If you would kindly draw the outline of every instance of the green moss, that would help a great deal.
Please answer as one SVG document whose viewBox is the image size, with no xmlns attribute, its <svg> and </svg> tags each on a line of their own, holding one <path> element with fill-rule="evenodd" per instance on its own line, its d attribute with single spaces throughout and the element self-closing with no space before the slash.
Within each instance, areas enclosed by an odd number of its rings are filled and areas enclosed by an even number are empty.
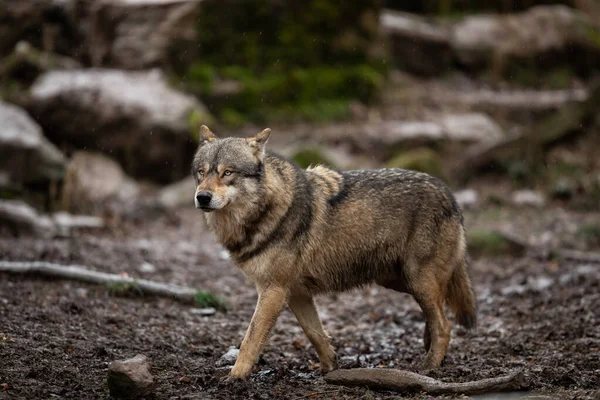
<svg viewBox="0 0 600 400">
<path fill-rule="evenodd" d="M 591 245 L 600 246 L 600 223 L 591 222 L 582 225 L 577 232 L 577 236 L 581 238 L 585 242 Z"/>
<path fill-rule="evenodd" d="M 114 282 L 110 282 L 105 285 L 109 293 L 114 296 L 143 296 L 143 291 L 135 281 L 129 282 L 116 281 Z"/>
<path fill-rule="evenodd" d="M 232 108 L 227 108 L 222 110 L 220 114 L 220 118 L 222 122 L 230 127 L 236 128 L 241 126 L 248 121 L 245 115 Z"/>
<path fill-rule="evenodd" d="M 357 99 L 365 103 L 372 101 L 383 84 L 387 68 L 383 59 L 374 56 L 373 47 L 379 35 L 377 17 L 381 5 L 379 0 L 358 0 L 350 3 L 327 0 L 291 1 L 251 0 L 240 2 L 229 0 L 206 0 L 202 6 L 203 17 L 197 22 L 202 60 L 179 72 L 188 89 L 199 95 L 226 124 L 236 126 L 248 120 L 259 122 L 272 119 L 288 121 L 298 119 L 317 121 L 328 121 L 348 117 L 348 102 Z M 220 79 L 239 81 L 242 89 L 237 93 L 218 94 L 213 92 L 215 81 Z"/>
<path fill-rule="evenodd" d="M 501 234 L 495 231 L 486 229 L 478 229 L 467 232 L 467 241 L 469 253 L 476 257 L 482 257 L 487 256 L 491 257 L 507 255 L 515 256 L 520 255 L 524 252 L 524 248 L 508 240 Z"/>
<path fill-rule="evenodd" d="M 194 304 L 198 307 L 206 308 L 207 307 L 212 307 L 218 310 L 225 312 L 230 308 L 229 304 L 223 299 L 209 292 L 203 291 L 197 291 L 194 298 Z"/>
<path fill-rule="evenodd" d="M 503 73 L 504 77 L 510 82 L 519 86 L 552 89 L 563 89 L 571 87 L 575 77 L 575 72 L 568 66 L 560 66 L 547 70 L 542 70 L 535 65 L 535 61 L 511 61 Z"/>
<path fill-rule="evenodd" d="M 316 147 L 310 147 L 308 148 L 304 148 L 297 151 L 292 155 L 292 159 L 299 165 L 303 168 L 307 168 L 310 166 L 315 166 L 320 164 L 332 167 L 335 167 L 333 162 L 324 154 L 322 150 Z"/>
<path fill-rule="evenodd" d="M 428 148 L 419 148 L 401 153 L 390 160 L 385 166 L 389 168 L 398 168 L 409 169 L 424 172 L 438 177 L 442 176 L 442 171 L 440 159 L 436 152 Z"/>
<path fill-rule="evenodd" d="M 199 141 L 199 130 L 201 125 L 211 125 L 214 121 L 214 117 L 210 114 L 196 109 L 190 112 L 188 116 L 188 127 L 190 134 L 191 139 L 196 143 L 200 142 Z"/>
</svg>

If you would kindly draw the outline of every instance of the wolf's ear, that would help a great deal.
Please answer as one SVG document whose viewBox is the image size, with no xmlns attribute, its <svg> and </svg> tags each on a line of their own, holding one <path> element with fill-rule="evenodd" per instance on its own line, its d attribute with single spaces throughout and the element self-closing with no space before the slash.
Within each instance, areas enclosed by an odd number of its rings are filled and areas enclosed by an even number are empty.
<svg viewBox="0 0 600 400">
<path fill-rule="evenodd" d="M 203 145 L 207 143 L 207 142 L 211 142 L 217 139 L 217 138 L 214 134 L 206 125 L 202 125 L 200 128 L 199 135 L 199 141 L 200 145 Z"/>
<path fill-rule="evenodd" d="M 262 157 L 265 151 L 265 146 L 270 136 L 271 129 L 267 128 L 255 136 L 251 138 L 247 139 L 248 142 L 252 148 L 254 148 L 257 153 Z"/>
</svg>

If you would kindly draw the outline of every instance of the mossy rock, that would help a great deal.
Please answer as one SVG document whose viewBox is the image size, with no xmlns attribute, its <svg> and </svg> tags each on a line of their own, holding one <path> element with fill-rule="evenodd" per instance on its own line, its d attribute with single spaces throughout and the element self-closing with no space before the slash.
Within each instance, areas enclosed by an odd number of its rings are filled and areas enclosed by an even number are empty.
<svg viewBox="0 0 600 400">
<path fill-rule="evenodd" d="M 519 256 L 523 255 L 526 249 L 523 245 L 510 240 L 499 232 L 487 229 L 478 229 L 467 232 L 467 242 L 469 254 L 476 257 Z"/>
<path fill-rule="evenodd" d="M 316 147 L 308 147 L 297 150 L 291 157 L 293 161 L 303 168 L 307 168 L 310 166 L 315 166 L 320 164 L 335 168 L 334 163 L 324 154 L 323 150 Z"/>
<path fill-rule="evenodd" d="M 440 158 L 436 152 L 428 148 L 418 148 L 416 149 L 407 151 L 399 154 L 392 158 L 386 165 L 387 168 L 398 168 L 414 170 L 430 174 L 434 176 L 441 177 L 443 176 Z"/>
</svg>

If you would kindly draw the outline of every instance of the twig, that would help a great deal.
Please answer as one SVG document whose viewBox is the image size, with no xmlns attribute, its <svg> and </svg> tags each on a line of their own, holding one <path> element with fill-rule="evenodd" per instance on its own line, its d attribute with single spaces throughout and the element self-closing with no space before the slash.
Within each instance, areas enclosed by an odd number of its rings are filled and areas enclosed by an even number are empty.
<svg viewBox="0 0 600 400">
<path fill-rule="evenodd" d="M 186 302 L 193 302 L 198 291 L 194 288 L 162 283 L 141 279 L 136 279 L 129 277 L 89 270 L 81 266 L 67 266 L 45 262 L 24 262 L 0 261 L 0 272 L 5 272 L 23 274 L 35 274 L 59 278 L 99 284 L 116 284 L 131 285 L 140 289 L 143 293 L 174 298 Z"/>
<path fill-rule="evenodd" d="M 324 378 L 327 383 L 349 386 L 364 386 L 375 389 L 383 389 L 404 392 L 426 392 L 433 395 L 452 394 L 460 394 L 471 395 L 484 393 L 527 389 L 529 385 L 525 374 L 520 371 L 504 376 L 462 383 L 445 383 L 429 377 L 405 370 L 370 368 L 356 368 L 358 369 L 338 370 L 329 373 Z"/>
</svg>

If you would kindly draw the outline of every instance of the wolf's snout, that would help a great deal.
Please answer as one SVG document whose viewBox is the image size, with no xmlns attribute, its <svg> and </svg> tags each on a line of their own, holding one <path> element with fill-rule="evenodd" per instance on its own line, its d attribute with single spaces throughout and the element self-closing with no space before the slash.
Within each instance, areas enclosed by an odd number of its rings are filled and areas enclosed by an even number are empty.
<svg viewBox="0 0 600 400">
<path fill-rule="evenodd" d="M 204 192 L 206 191 L 202 192 L 198 192 L 196 195 L 196 199 L 198 206 L 203 207 L 207 207 L 211 201 L 213 195 L 209 192 Z"/>
</svg>

